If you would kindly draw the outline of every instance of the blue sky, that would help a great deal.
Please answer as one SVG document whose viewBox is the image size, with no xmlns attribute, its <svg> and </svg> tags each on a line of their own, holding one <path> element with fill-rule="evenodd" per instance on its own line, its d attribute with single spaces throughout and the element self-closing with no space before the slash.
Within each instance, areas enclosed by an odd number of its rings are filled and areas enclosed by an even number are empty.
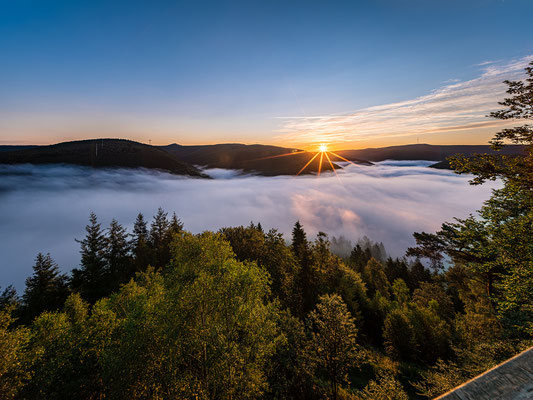
<svg viewBox="0 0 533 400">
<path fill-rule="evenodd" d="M 126 137 L 144 142 L 171 143 L 258 142 L 301 146 L 320 141 L 343 142 L 342 147 L 409 143 L 417 140 L 432 143 L 484 143 L 499 127 L 479 125 L 491 102 L 499 99 L 503 90 L 495 84 L 509 75 L 519 77 L 519 72 L 533 52 L 532 0 L 469 0 L 279 1 L 275 0 L 251 1 L 48 1 L 1 1 L 0 13 L 0 143 L 47 143 L 87 137 Z M 446 109 L 466 86 L 474 97 L 481 90 L 487 91 L 482 100 L 462 101 L 463 106 L 477 111 L 464 121 L 464 108 L 446 113 L 444 126 L 442 111 L 427 115 L 427 108 L 419 107 L 408 119 L 390 119 L 391 110 L 424 97 L 424 104 L 434 101 L 433 94 L 454 91 L 445 105 Z M 435 116 L 423 129 L 412 121 Z M 391 129 L 401 124 L 405 129 Z"/>
</svg>

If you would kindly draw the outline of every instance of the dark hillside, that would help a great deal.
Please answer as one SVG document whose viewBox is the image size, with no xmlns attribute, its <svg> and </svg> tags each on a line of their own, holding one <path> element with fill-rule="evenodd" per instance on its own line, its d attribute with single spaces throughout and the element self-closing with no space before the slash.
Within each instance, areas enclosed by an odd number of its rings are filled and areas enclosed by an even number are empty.
<svg viewBox="0 0 533 400">
<path fill-rule="evenodd" d="M 33 145 L 0 145 L 0 152 L 6 152 L 22 150 L 38 147 L 39 146 Z"/>
<path fill-rule="evenodd" d="M 81 141 L 65 142 L 48 146 L 42 146 L 14 151 L 0 152 L 0 164 L 20 164 L 24 163 L 37 164 L 70 164 L 95 167 L 107 167 L 144 168 L 164 170 L 175 174 L 201 177 L 205 176 L 198 169 L 180 160 L 159 148 L 132 141 L 119 139 L 95 139 Z"/>
<path fill-rule="evenodd" d="M 307 162 L 314 156 L 314 152 L 303 152 L 297 149 L 263 145 L 223 144 L 196 146 L 184 146 L 176 144 L 161 147 L 171 154 L 188 163 L 213 168 L 240 169 L 246 172 L 254 172 L 265 176 L 288 175 L 296 175 Z M 319 156 L 301 173 L 317 173 L 319 166 Z M 322 171 L 332 171 L 331 167 L 324 157 L 322 165 Z"/>
<path fill-rule="evenodd" d="M 525 146 L 515 145 L 509 145 L 504 147 L 500 152 L 496 152 L 488 145 L 440 145 L 418 144 L 411 144 L 413 145 L 394 146 L 379 148 L 371 148 L 356 150 L 345 150 L 337 152 L 341 155 L 349 159 L 364 159 L 377 162 L 389 159 L 392 160 L 414 160 L 445 161 L 447 157 L 458 154 L 470 155 L 484 153 L 493 154 L 495 153 L 504 155 L 515 154 L 523 154 L 525 151 Z"/>
</svg>

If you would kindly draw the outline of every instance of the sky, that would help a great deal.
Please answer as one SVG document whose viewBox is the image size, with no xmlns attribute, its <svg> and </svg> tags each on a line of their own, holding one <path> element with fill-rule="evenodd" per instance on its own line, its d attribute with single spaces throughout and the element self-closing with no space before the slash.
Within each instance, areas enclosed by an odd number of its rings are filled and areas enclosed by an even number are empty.
<svg viewBox="0 0 533 400">
<path fill-rule="evenodd" d="M 271 144 L 310 148 L 326 141 L 333 148 L 357 148 L 412 143 L 455 144 L 483 144 L 504 125 L 486 117 L 505 93 L 504 78 L 521 79 L 524 66 L 533 58 L 532 0 L 434 0 L 302 1 L 280 0 L 210 1 L 118 1 L 110 0 L 74 1 L 0 0 L 0 144 L 47 144 L 84 138 L 119 137 L 155 144 L 201 144 L 231 142 Z"/>
</svg>

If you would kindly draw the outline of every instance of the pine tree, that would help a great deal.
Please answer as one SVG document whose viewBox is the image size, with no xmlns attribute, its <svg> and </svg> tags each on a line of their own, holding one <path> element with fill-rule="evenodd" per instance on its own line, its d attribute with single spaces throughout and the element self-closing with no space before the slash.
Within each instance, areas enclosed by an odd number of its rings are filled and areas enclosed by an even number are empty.
<svg viewBox="0 0 533 400">
<path fill-rule="evenodd" d="M 164 267 L 168 262 L 169 257 L 168 240 L 169 222 L 167 218 L 168 214 L 160 206 L 152 222 L 150 232 L 150 242 L 153 253 L 152 264 L 156 267 Z"/>
<path fill-rule="evenodd" d="M 23 303 L 22 318 L 23 322 L 30 323 L 33 319 L 44 311 L 50 311 L 59 309 L 63 304 L 68 295 L 68 287 L 66 283 L 66 276 L 61 274 L 58 267 L 49 254 L 44 255 L 40 252 L 36 258 L 32 276 L 26 279 L 26 287 L 23 296 Z"/>
<path fill-rule="evenodd" d="M 305 255 L 305 253 L 308 249 L 308 243 L 305 232 L 302 226 L 298 220 L 294 226 L 292 233 L 292 249 L 296 257 L 300 259 Z"/>
<path fill-rule="evenodd" d="M 110 225 L 106 239 L 105 258 L 107 262 L 110 276 L 109 289 L 111 291 L 118 289 L 119 285 L 128 281 L 134 275 L 134 267 L 130 255 L 130 250 L 128 242 L 126 229 L 115 220 L 114 218 Z"/>
<path fill-rule="evenodd" d="M 173 214 L 168 227 L 167 234 L 168 235 L 172 236 L 174 234 L 178 234 L 182 232 L 184 226 L 180 219 L 176 216 L 176 213 L 173 213 Z M 170 239 L 172 239 L 171 236 Z"/>
<path fill-rule="evenodd" d="M 308 312 L 314 308 L 317 296 L 315 288 L 316 284 L 316 274 L 313 266 L 311 250 L 310 250 L 305 231 L 299 221 L 297 221 L 294 226 L 292 236 L 292 250 L 300 265 L 299 274 L 297 278 L 297 283 L 298 291 L 301 295 L 301 316 L 305 316 Z"/>
<path fill-rule="evenodd" d="M 431 281 L 431 274 L 429 270 L 423 265 L 419 259 L 416 259 L 414 263 L 411 266 L 409 273 L 409 278 L 407 282 L 406 282 L 411 290 L 413 290 L 419 287 L 421 282 L 427 282 Z"/>
<path fill-rule="evenodd" d="M 142 213 L 139 213 L 135 222 L 133 229 L 132 239 L 130 243 L 134 258 L 134 262 L 136 271 L 139 272 L 146 270 L 146 269 L 150 263 L 151 255 L 149 244 L 150 239 L 147 224 Z"/>
<path fill-rule="evenodd" d="M 105 257 L 106 239 L 95 214 L 91 212 L 89 221 L 91 222 L 86 227 L 86 237 L 82 240 L 76 240 L 81 246 L 81 259 L 80 268 L 73 269 L 72 274 L 71 286 L 75 291 L 79 291 L 83 298 L 91 303 L 108 294 L 109 270 Z"/>
<path fill-rule="evenodd" d="M 362 273 L 365 267 L 372 256 L 369 248 L 364 248 L 358 243 L 354 247 L 351 253 L 348 261 L 350 266 L 357 272 Z"/>
<path fill-rule="evenodd" d="M 12 307 L 15 308 L 19 305 L 20 301 L 16 290 L 11 284 L 4 289 L 0 295 L 0 312 L 8 307 Z"/>
</svg>

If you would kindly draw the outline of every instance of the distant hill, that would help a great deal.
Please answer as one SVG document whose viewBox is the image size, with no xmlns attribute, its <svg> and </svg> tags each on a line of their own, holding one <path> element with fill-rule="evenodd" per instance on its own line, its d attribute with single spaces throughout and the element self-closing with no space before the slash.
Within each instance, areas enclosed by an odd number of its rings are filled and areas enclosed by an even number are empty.
<svg viewBox="0 0 533 400">
<path fill-rule="evenodd" d="M 119 139 L 95 139 L 60 143 L 49 146 L 0 146 L 0 163 L 26 163 L 41 164 L 60 163 L 100 167 L 140 167 L 164 170 L 177 174 L 195 176 L 204 176 L 196 166 L 241 170 L 248 173 L 255 173 L 265 176 L 296 175 L 316 153 L 303 151 L 298 149 L 266 145 L 225 144 L 186 146 L 175 144 L 163 146 L 151 146 L 132 141 Z M 336 151 L 339 155 L 356 163 L 366 165 L 385 160 L 427 160 L 437 162 L 431 167 L 445 169 L 450 169 L 447 157 L 457 154 L 471 155 L 482 153 L 510 155 L 523 154 L 526 146 L 514 145 L 505 146 L 500 152 L 494 152 L 489 145 L 440 145 L 414 144 L 410 145 Z M 305 168 L 302 174 L 317 173 L 319 166 L 319 156 Z M 322 164 L 322 171 L 331 171 L 332 167 L 325 157 Z M 344 160 L 331 155 L 334 168 L 340 168 L 336 163 Z"/>
<path fill-rule="evenodd" d="M 12 151 L 23 150 L 37 147 L 39 146 L 33 145 L 0 145 L 0 153 L 3 152 L 7 152 Z"/>
<path fill-rule="evenodd" d="M 375 162 L 383 161 L 388 159 L 393 160 L 420 160 L 437 161 L 441 168 L 447 168 L 446 158 L 456 154 L 472 155 L 482 153 L 509 155 L 525 153 L 525 146 L 517 145 L 512 145 L 504 146 L 500 152 L 496 152 L 491 149 L 489 145 L 440 145 L 418 144 L 412 144 L 413 145 L 394 146 L 378 148 L 371 148 L 355 150 L 344 150 L 337 153 L 348 159 L 364 159 Z"/>
<path fill-rule="evenodd" d="M 252 145 L 236 144 L 225 144 L 190 146 L 184 146 L 176 144 L 170 145 L 161 147 L 171 154 L 190 164 L 204 166 L 210 168 L 241 169 L 245 172 L 253 172 L 265 176 L 288 175 L 296 175 L 316 153 L 304 152 L 298 149 L 256 144 Z M 317 173 L 319 166 L 319 156 L 301 173 Z M 322 165 L 322 171 L 331 171 L 332 168 L 325 158 Z M 340 168 L 335 163 L 334 168 Z"/>
<path fill-rule="evenodd" d="M 107 167 L 144 168 L 164 170 L 175 174 L 199 177 L 207 177 L 196 168 L 178 159 L 160 148 L 128 140 L 116 139 L 95 139 L 78 141 L 65 142 L 48 146 L 40 146 L 0 152 L 0 164 L 20 164 L 24 163 L 39 164 L 70 164 L 95 167 Z"/>
</svg>

